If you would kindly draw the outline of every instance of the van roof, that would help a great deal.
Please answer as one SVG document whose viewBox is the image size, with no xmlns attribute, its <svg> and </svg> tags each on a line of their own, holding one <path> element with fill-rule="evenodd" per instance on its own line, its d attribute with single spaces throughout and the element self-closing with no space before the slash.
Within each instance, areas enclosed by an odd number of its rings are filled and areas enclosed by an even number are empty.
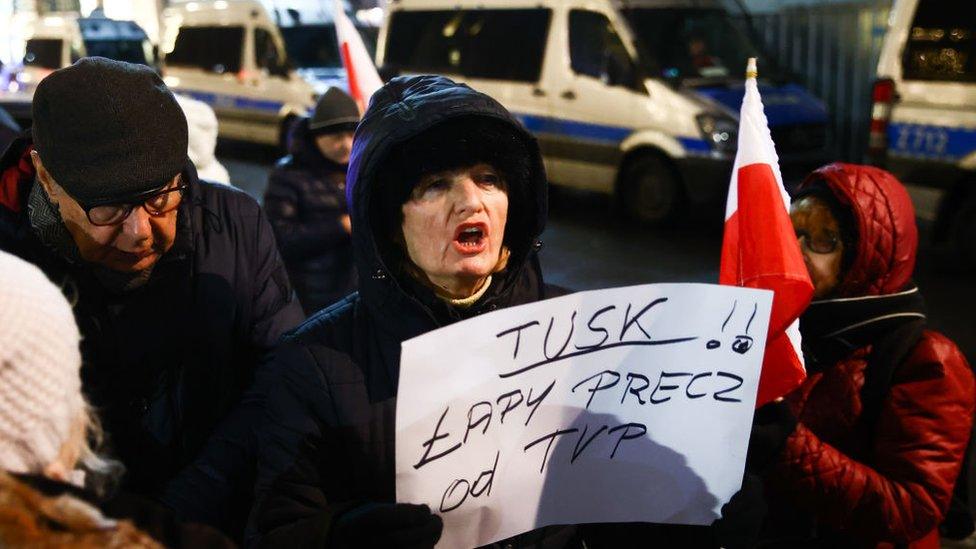
<svg viewBox="0 0 976 549">
<path fill-rule="evenodd" d="M 72 32 L 72 27 L 78 19 L 76 15 L 70 14 L 60 14 L 58 15 L 48 15 L 40 18 L 34 22 L 33 27 L 28 33 L 28 38 L 63 38 Z M 75 25 L 74 29 L 78 29 Z"/>
<path fill-rule="evenodd" d="M 144 31 L 136 22 L 132 21 L 115 20 L 101 17 L 78 18 L 78 24 L 85 40 L 143 40 L 148 38 Z"/>
<path fill-rule="evenodd" d="M 173 2 L 164 11 L 164 17 L 179 16 L 181 21 L 189 26 L 210 25 L 228 25 L 253 19 L 258 20 L 271 24 L 271 20 L 263 4 L 254 0 L 178 0 Z"/>
</svg>

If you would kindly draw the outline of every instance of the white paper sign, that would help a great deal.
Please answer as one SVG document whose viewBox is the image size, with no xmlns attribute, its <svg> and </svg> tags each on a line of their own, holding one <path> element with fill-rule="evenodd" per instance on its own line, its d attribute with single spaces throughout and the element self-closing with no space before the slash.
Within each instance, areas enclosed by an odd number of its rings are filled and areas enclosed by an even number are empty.
<svg viewBox="0 0 976 549">
<path fill-rule="evenodd" d="M 403 342 L 397 408 L 396 462 L 398 502 L 426 503 L 445 520 L 440 547 L 476 547 L 547 525 L 601 522 L 645 522 L 707 525 L 719 516 L 719 508 L 740 488 L 773 292 L 704 284 L 656 284 L 579 293 L 482 315 Z"/>
</svg>

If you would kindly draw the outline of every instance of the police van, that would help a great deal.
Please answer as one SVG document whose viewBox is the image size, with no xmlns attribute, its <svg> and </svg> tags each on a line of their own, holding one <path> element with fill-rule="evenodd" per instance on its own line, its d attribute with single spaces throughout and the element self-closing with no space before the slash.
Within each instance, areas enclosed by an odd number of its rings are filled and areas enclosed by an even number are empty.
<svg viewBox="0 0 976 549">
<path fill-rule="evenodd" d="M 905 182 L 944 190 L 936 224 L 936 237 L 952 237 L 965 257 L 976 264 L 976 3 L 947 0 L 898 0 L 894 4 L 879 61 L 876 81 L 873 88 L 873 107 L 868 149 L 875 162 L 887 168 Z"/>
<path fill-rule="evenodd" d="M 292 7 L 270 9 L 282 35 L 287 53 L 294 64 L 299 75 L 311 84 L 318 95 L 324 94 L 329 87 L 338 87 L 348 92 L 348 80 L 339 49 L 331 5 L 320 3 L 318 9 L 305 11 Z M 371 56 L 375 54 L 375 48 L 378 26 L 367 24 L 355 17 L 355 14 L 348 13 Z"/>
<path fill-rule="evenodd" d="M 39 81 L 55 70 L 68 66 L 84 56 L 98 56 L 152 66 L 156 63 L 154 48 L 143 29 L 133 21 L 113 20 L 96 13 L 85 19 L 72 14 L 50 15 L 38 19 L 27 33 L 22 62 L 5 68 L 0 75 L 0 106 L 7 110 L 24 128 L 30 125 L 32 96 Z"/>
<path fill-rule="evenodd" d="M 206 103 L 215 110 L 221 137 L 283 147 L 292 120 L 307 113 L 314 105 L 316 97 L 312 86 L 296 73 L 288 56 L 280 32 L 260 2 L 248 0 L 217 0 L 173 3 L 163 13 L 163 37 L 161 45 L 164 80 L 171 89 Z"/>
<path fill-rule="evenodd" d="M 614 194 L 625 211 L 640 222 L 662 224 L 679 217 L 688 203 L 717 202 L 725 196 L 736 146 L 737 118 L 744 91 L 744 71 L 747 57 L 760 57 L 760 86 L 768 118 L 785 173 L 799 174 L 825 160 L 827 113 L 822 102 L 784 76 L 759 51 L 741 19 L 733 15 L 732 5 L 716 0 L 480 0 L 459 5 L 456 0 L 392 0 L 379 39 L 377 61 L 389 73 L 437 73 L 460 80 L 498 99 L 539 139 L 551 183 Z"/>
</svg>

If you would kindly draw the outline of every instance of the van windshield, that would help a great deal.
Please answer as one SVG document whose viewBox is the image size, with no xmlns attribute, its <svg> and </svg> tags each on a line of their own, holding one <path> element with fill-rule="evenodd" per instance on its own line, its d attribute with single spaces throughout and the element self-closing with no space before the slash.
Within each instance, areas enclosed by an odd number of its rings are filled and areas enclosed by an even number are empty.
<svg viewBox="0 0 976 549">
<path fill-rule="evenodd" d="M 26 43 L 26 48 L 24 58 L 24 65 L 42 68 L 53 69 L 57 69 L 61 67 L 62 39 L 29 39 Z"/>
<path fill-rule="evenodd" d="M 152 51 L 148 41 L 138 40 L 84 40 L 87 55 L 92 56 L 98 56 L 107 58 L 136 64 L 151 65 Z"/>
<path fill-rule="evenodd" d="M 333 24 L 323 24 L 319 25 L 305 25 L 289 27 L 281 27 L 281 31 L 289 58 L 300 68 L 338 67 L 342 64 L 338 49 L 335 30 Z"/>
<path fill-rule="evenodd" d="M 180 28 L 172 51 L 167 54 L 165 60 L 166 65 L 198 68 L 219 74 L 228 73 L 236 73 L 241 70 L 244 28 L 235 26 L 203 26 L 199 27 L 184 27 Z"/>
<path fill-rule="evenodd" d="M 407 72 L 457 75 L 472 78 L 535 82 L 539 80 L 552 13 L 549 9 L 532 7 L 516 9 L 489 9 L 418 11 L 396 11 L 391 15 L 387 36 L 385 61 L 388 65 Z"/>
<path fill-rule="evenodd" d="M 958 0 L 921 0 L 918 5 L 910 31 L 903 58 L 903 77 L 908 80 L 953 81 L 976 81 L 976 9 L 960 9 Z"/>
<path fill-rule="evenodd" d="M 679 8 L 630 8 L 622 11 L 641 44 L 642 54 L 650 56 L 649 63 L 658 75 L 670 78 L 724 78 L 742 73 L 747 58 L 757 56 L 758 50 L 748 36 L 735 25 L 727 12 L 723 9 Z"/>
</svg>

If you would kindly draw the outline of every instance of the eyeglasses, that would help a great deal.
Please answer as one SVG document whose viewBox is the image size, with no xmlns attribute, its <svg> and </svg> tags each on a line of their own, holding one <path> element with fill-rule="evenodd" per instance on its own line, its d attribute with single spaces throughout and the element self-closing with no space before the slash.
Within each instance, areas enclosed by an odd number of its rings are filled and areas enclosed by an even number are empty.
<svg viewBox="0 0 976 549">
<path fill-rule="evenodd" d="M 795 232 L 801 246 L 806 248 L 810 251 L 817 254 L 829 254 L 835 252 L 842 241 L 838 236 L 830 233 L 823 237 L 814 238 L 806 231 L 798 228 Z"/>
<path fill-rule="evenodd" d="M 90 224 L 97 226 L 109 226 L 122 224 L 136 207 L 142 207 L 150 216 L 159 217 L 175 210 L 180 204 L 188 185 L 181 184 L 176 187 L 150 191 L 136 196 L 129 201 L 122 203 L 115 202 L 111 203 L 91 204 L 83 206 Z"/>
</svg>

